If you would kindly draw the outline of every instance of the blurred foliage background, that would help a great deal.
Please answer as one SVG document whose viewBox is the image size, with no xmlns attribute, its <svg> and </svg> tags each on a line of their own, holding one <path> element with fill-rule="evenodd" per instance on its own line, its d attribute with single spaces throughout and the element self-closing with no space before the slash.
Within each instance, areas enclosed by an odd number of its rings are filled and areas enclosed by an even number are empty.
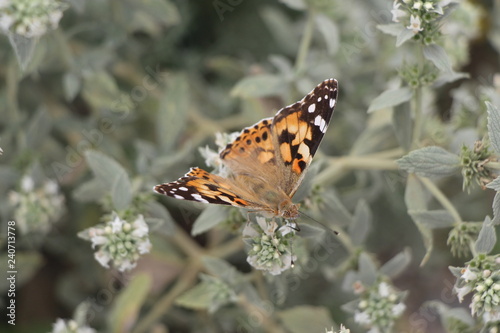
<svg viewBox="0 0 500 333">
<path fill-rule="evenodd" d="M 438 1 L 242 0 L 67 0 L 0 0 L 0 77 L 0 148 L 0 178 L 2 229 L 2 249 L 7 248 L 8 221 L 15 221 L 16 297 L 15 327 L 2 319 L 1 332 L 212 332 L 321 332 L 339 329 L 341 322 L 353 332 L 498 332 L 500 313 L 498 302 L 471 315 L 467 296 L 462 304 L 458 301 L 460 269 L 454 277 L 448 266 L 466 267 L 481 254 L 499 255 L 494 226 L 499 222 L 491 207 L 498 187 L 484 187 L 498 175 L 498 141 L 487 151 L 473 144 L 500 129 L 500 118 L 488 118 L 486 100 L 492 115 L 500 105 L 500 1 Z M 231 208 L 212 207 L 156 196 L 151 189 L 156 184 L 177 179 L 193 166 L 206 167 L 206 155 L 215 148 L 215 133 L 239 131 L 304 96 L 320 82 L 331 77 L 338 80 L 340 93 L 334 116 L 307 179 L 301 201 L 304 210 L 323 225 L 304 217 L 298 220 L 302 230 L 295 235 L 296 266 L 275 277 L 249 266 L 240 229 L 245 226 L 246 214 Z M 97 229 L 118 217 L 140 229 L 147 222 L 149 239 L 141 234 L 142 249 L 129 252 L 133 261 L 118 264 L 115 258 L 95 261 L 94 252 L 103 244 L 93 238 Z M 373 306 L 402 305 L 366 320 L 372 293 L 378 295 Z M 2 308 L 10 303 L 8 282 L 2 280 Z M 479 163 L 467 169 L 466 156 Z M 2 268 L 12 252 L 2 252 Z M 500 284 L 498 273 L 492 283 Z"/>
</svg>

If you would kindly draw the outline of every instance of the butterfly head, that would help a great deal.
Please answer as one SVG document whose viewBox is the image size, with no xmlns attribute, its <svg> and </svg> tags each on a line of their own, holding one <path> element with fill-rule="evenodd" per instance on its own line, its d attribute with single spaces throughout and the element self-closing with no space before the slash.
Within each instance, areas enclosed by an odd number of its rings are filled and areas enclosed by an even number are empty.
<svg viewBox="0 0 500 333">
<path fill-rule="evenodd" d="M 278 215 L 286 219 L 294 219 L 298 218 L 300 214 L 299 211 L 299 206 L 298 204 L 294 204 L 290 201 L 286 201 L 282 202 L 279 206 L 279 210 L 277 215 Z"/>
</svg>

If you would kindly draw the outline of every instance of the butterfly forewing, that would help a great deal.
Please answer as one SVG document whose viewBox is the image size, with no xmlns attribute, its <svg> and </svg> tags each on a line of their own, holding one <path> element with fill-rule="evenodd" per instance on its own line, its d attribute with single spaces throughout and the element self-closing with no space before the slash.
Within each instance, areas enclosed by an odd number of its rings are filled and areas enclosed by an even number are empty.
<svg viewBox="0 0 500 333">
<path fill-rule="evenodd" d="M 310 164 L 321 142 L 330 122 L 336 104 L 338 87 L 336 79 L 329 79 L 320 84 L 300 101 L 295 103 L 280 110 L 275 116 L 272 124 L 275 144 L 279 148 L 277 155 L 281 160 L 278 164 L 284 165 L 282 174 L 281 185 L 283 190 L 291 197 L 293 196 L 301 182 L 305 171 Z"/>
</svg>

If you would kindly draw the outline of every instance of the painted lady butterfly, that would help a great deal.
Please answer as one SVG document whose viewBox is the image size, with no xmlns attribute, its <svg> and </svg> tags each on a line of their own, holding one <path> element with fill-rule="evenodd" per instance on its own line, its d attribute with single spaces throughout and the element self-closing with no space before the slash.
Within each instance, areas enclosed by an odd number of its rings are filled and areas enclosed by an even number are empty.
<svg viewBox="0 0 500 333">
<path fill-rule="evenodd" d="M 251 209 L 269 217 L 281 217 L 293 220 L 299 216 L 298 206 L 291 201 L 303 179 L 305 172 L 318 148 L 326 131 L 336 104 L 338 87 L 336 79 L 329 79 L 320 84 L 300 101 L 283 108 L 272 118 L 263 119 L 254 125 L 243 130 L 237 138 L 220 152 L 220 158 L 231 174 L 226 178 L 212 174 L 197 167 L 193 168 L 183 177 L 176 181 L 155 186 L 154 190 L 159 193 L 176 198 L 207 203 L 227 205 Z"/>
</svg>

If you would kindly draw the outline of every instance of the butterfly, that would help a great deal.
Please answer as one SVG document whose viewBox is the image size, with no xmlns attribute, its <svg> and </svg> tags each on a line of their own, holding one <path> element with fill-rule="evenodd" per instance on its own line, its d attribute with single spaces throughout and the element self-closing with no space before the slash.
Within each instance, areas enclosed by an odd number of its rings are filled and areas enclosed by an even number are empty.
<svg viewBox="0 0 500 333">
<path fill-rule="evenodd" d="M 229 205 L 249 209 L 260 213 L 266 217 L 280 217 L 293 220 L 299 216 L 298 205 L 293 203 L 292 199 L 303 179 L 306 171 L 322 140 L 328 126 L 336 105 L 338 89 L 337 79 L 329 79 L 322 82 L 301 100 L 278 111 L 274 117 L 263 119 L 252 126 L 245 128 L 233 142 L 228 144 L 219 154 L 220 159 L 229 172 L 227 177 L 216 175 L 197 167 L 191 168 L 189 172 L 176 181 L 155 186 L 154 191 L 174 198 L 214 204 Z"/>
</svg>

